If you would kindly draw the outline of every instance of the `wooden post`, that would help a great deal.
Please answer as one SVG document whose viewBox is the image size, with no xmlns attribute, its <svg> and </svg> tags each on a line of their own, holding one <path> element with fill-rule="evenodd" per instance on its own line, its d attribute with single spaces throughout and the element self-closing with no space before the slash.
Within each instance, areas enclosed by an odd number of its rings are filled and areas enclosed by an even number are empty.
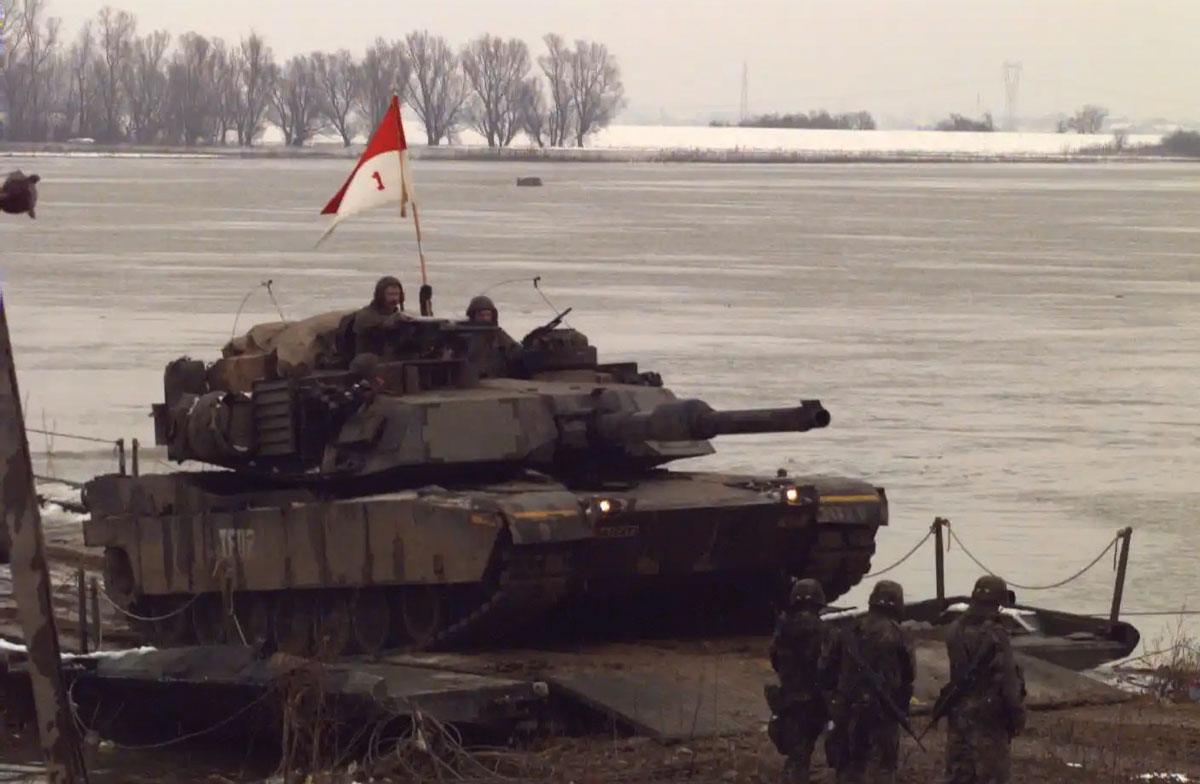
<svg viewBox="0 0 1200 784">
<path fill-rule="evenodd" d="M 124 438 L 120 438 L 115 441 L 118 454 L 118 464 L 119 474 L 123 476 L 126 475 L 126 460 L 125 443 Z"/>
<path fill-rule="evenodd" d="M 45 757 L 47 781 L 53 784 L 74 784 L 87 781 L 75 723 L 68 707 L 62 681 L 59 637 L 52 611 L 50 572 L 47 564 L 43 534 L 4 303 L 0 293 L 0 406 L 0 502 L 2 521 L 11 543 L 11 566 L 13 590 L 24 634 L 40 739 Z"/>
<path fill-rule="evenodd" d="M 948 521 L 940 517 L 936 517 L 933 524 L 935 539 L 935 570 L 937 599 L 944 604 L 945 598 L 944 550 L 943 533 L 943 527 L 948 525 Z"/>
<path fill-rule="evenodd" d="M 101 624 L 99 602 L 99 588 L 97 578 L 93 577 L 90 580 L 90 594 L 91 612 L 90 616 L 91 626 L 91 633 L 94 646 L 94 650 L 99 651 L 102 649 L 102 643 Z"/>
<path fill-rule="evenodd" d="M 139 442 L 137 438 L 132 438 L 131 465 L 132 475 L 135 477 L 139 476 Z"/>
<path fill-rule="evenodd" d="M 1110 617 L 1110 626 L 1114 627 L 1119 621 L 1120 609 L 1122 601 L 1132 532 L 1132 528 L 1126 527 L 1117 533 L 1120 540 L 1117 573 L 1115 581 Z"/>
<path fill-rule="evenodd" d="M 77 580 L 78 614 L 77 636 L 79 641 L 79 652 L 86 655 L 89 651 L 88 638 L 88 622 L 87 589 L 85 572 L 83 568 L 78 568 L 76 574 Z"/>
</svg>

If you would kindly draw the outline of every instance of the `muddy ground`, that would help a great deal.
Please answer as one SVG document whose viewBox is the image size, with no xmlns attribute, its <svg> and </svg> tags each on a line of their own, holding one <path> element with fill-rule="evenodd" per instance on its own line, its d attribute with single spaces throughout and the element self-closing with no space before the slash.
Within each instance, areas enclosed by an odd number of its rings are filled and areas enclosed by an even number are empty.
<svg viewBox="0 0 1200 784">
<path fill-rule="evenodd" d="M 1161 703 L 1141 698 L 1119 706 L 1080 708 L 1031 714 L 1026 732 L 1013 743 L 1013 781 L 1035 784 L 1058 782 L 1197 781 L 1200 777 L 1200 705 Z M 595 784 L 614 782 L 728 782 L 732 784 L 778 781 L 782 760 L 762 733 L 664 746 L 648 738 L 565 738 L 537 741 L 531 749 L 473 752 L 473 760 L 442 771 L 442 781 L 511 781 Z M 203 746 L 173 752 L 177 764 L 171 767 L 169 754 L 122 761 L 123 751 L 92 748 L 88 752 L 93 782 L 132 781 L 160 784 L 189 781 L 239 782 L 262 781 L 260 762 L 259 775 L 206 761 Z M 939 729 L 923 739 L 929 753 L 921 753 L 909 738 L 902 740 L 900 783 L 927 784 L 940 780 L 944 758 L 944 732 Z M 419 781 L 427 778 L 418 769 L 417 774 L 378 776 L 375 781 Z M 815 780 L 832 779 L 819 749 L 814 766 Z M 343 774 L 336 777 L 314 777 L 313 783 L 352 780 Z M 3 744 L 11 760 L 15 741 L 9 737 Z M 427 781 L 439 779 L 429 770 Z"/>
<path fill-rule="evenodd" d="M 1134 780 L 1143 773 L 1182 773 L 1195 780 L 1200 774 L 1200 706 L 1159 704 L 1140 700 L 1126 705 L 1032 713 L 1025 734 L 1013 743 L 1013 782 L 1106 782 Z M 782 760 L 763 734 L 695 743 L 666 749 L 642 738 L 621 741 L 573 740 L 540 753 L 539 758 L 553 769 L 552 780 L 579 783 L 625 781 L 664 782 L 690 779 L 694 781 L 761 782 L 778 780 Z M 922 740 L 929 752 L 923 754 L 908 737 L 902 741 L 900 781 L 926 784 L 939 779 L 944 761 L 944 731 L 933 731 Z M 828 775 L 821 750 L 813 770 Z"/>
</svg>

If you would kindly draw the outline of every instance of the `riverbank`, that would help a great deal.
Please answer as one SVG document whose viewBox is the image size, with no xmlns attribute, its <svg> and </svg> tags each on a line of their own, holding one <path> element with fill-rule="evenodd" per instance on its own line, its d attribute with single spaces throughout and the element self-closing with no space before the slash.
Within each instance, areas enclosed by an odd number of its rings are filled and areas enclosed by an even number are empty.
<svg viewBox="0 0 1200 784">
<path fill-rule="evenodd" d="M 418 146 L 409 149 L 411 159 L 426 161 L 481 161 L 547 163 L 698 163 L 733 164 L 958 163 L 1109 163 L 1198 162 L 1194 158 L 1177 157 L 1145 150 L 1114 152 L 978 152 L 955 150 L 851 150 L 687 148 L 565 148 L 452 146 L 436 147 Z M 0 157 L 175 158 L 208 159 L 214 158 L 273 159 L 285 160 L 312 159 L 355 160 L 362 153 L 363 145 L 321 145 L 301 148 L 273 145 L 250 147 L 220 146 L 187 147 L 150 145 L 61 143 L 9 143 L 0 144 Z"/>
<path fill-rule="evenodd" d="M 372 782 L 475 780 L 481 784 L 523 782 L 593 784 L 636 781 L 651 784 L 685 781 L 731 784 L 764 784 L 779 781 L 783 760 L 762 732 L 664 746 L 647 738 L 564 737 L 539 741 L 527 747 L 463 751 L 447 758 L 442 766 L 421 765 L 417 758 L 383 757 L 367 772 L 361 764 L 304 779 L 319 784 L 349 784 L 373 773 Z M 1144 698 L 1120 706 L 1078 708 L 1030 714 L 1025 732 L 1013 742 L 1011 780 L 1031 784 L 1200 781 L 1200 705 L 1164 703 Z M 263 772 L 275 766 L 264 758 L 219 762 L 222 756 L 195 745 L 148 754 L 117 749 L 108 745 L 89 745 L 85 753 L 93 783 L 136 781 L 151 784 L 190 780 L 226 784 L 264 782 Z M 924 753 L 907 737 L 901 739 L 899 784 L 923 784 L 941 779 L 945 756 L 945 728 L 941 725 L 923 738 Z M 4 763 L 36 763 L 38 756 L 31 734 L 4 736 L 0 730 L 0 770 Z M 815 781 L 828 774 L 820 741 L 812 764 Z M 264 781 L 282 784 L 284 777 L 276 775 Z M 428 778 L 411 775 L 427 771 Z"/>
</svg>

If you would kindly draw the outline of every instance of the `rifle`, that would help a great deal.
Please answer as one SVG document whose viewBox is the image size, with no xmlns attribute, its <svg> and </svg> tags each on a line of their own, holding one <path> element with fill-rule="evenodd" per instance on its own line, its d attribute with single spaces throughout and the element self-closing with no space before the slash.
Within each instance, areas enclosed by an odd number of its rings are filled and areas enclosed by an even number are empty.
<svg viewBox="0 0 1200 784">
<path fill-rule="evenodd" d="M 880 701 L 892 719 L 898 723 L 916 742 L 923 753 L 927 751 L 921 742 L 921 738 L 915 733 L 908 720 L 906 711 L 902 711 L 894 702 L 888 692 L 888 688 L 879 675 L 866 664 L 857 648 L 857 642 L 851 629 L 847 629 L 844 637 L 845 643 L 844 648 L 863 674 L 871 691 Z"/>
<path fill-rule="evenodd" d="M 978 679 L 983 670 L 992 660 L 996 652 L 996 647 L 994 643 L 985 646 L 978 651 L 970 663 L 966 671 L 959 679 L 948 684 L 940 692 L 932 710 L 930 722 L 921 734 L 922 738 L 931 729 L 958 703 Z"/>
</svg>

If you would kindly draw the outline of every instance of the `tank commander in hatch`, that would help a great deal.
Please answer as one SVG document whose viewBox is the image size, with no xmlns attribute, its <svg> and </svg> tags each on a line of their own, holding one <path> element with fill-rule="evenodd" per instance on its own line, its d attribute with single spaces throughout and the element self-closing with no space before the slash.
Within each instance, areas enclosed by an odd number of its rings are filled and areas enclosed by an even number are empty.
<svg viewBox="0 0 1200 784">
<path fill-rule="evenodd" d="M 376 355 L 385 361 L 392 358 L 395 352 L 390 345 L 397 330 L 410 325 L 412 318 L 403 312 L 404 298 L 403 287 L 398 279 L 392 276 L 383 276 L 376 284 L 372 301 L 366 306 L 355 313 L 353 323 L 355 355 L 367 353 Z"/>
<path fill-rule="evenodd" d="M 498 327 L 495 331 L 480 341 L 478 351 L 483 352 L 476 358 L 483 377 L 505 377 L 511 375 L 511 368 L 521 350 L 521 345 L 498 326 L 499 317 L 498 310 L 492 300 L 484 295 L 478 295 L 470 301 L 466 310 L 467 319 L 470 325 L 491 326 Z"/>
</svg>

